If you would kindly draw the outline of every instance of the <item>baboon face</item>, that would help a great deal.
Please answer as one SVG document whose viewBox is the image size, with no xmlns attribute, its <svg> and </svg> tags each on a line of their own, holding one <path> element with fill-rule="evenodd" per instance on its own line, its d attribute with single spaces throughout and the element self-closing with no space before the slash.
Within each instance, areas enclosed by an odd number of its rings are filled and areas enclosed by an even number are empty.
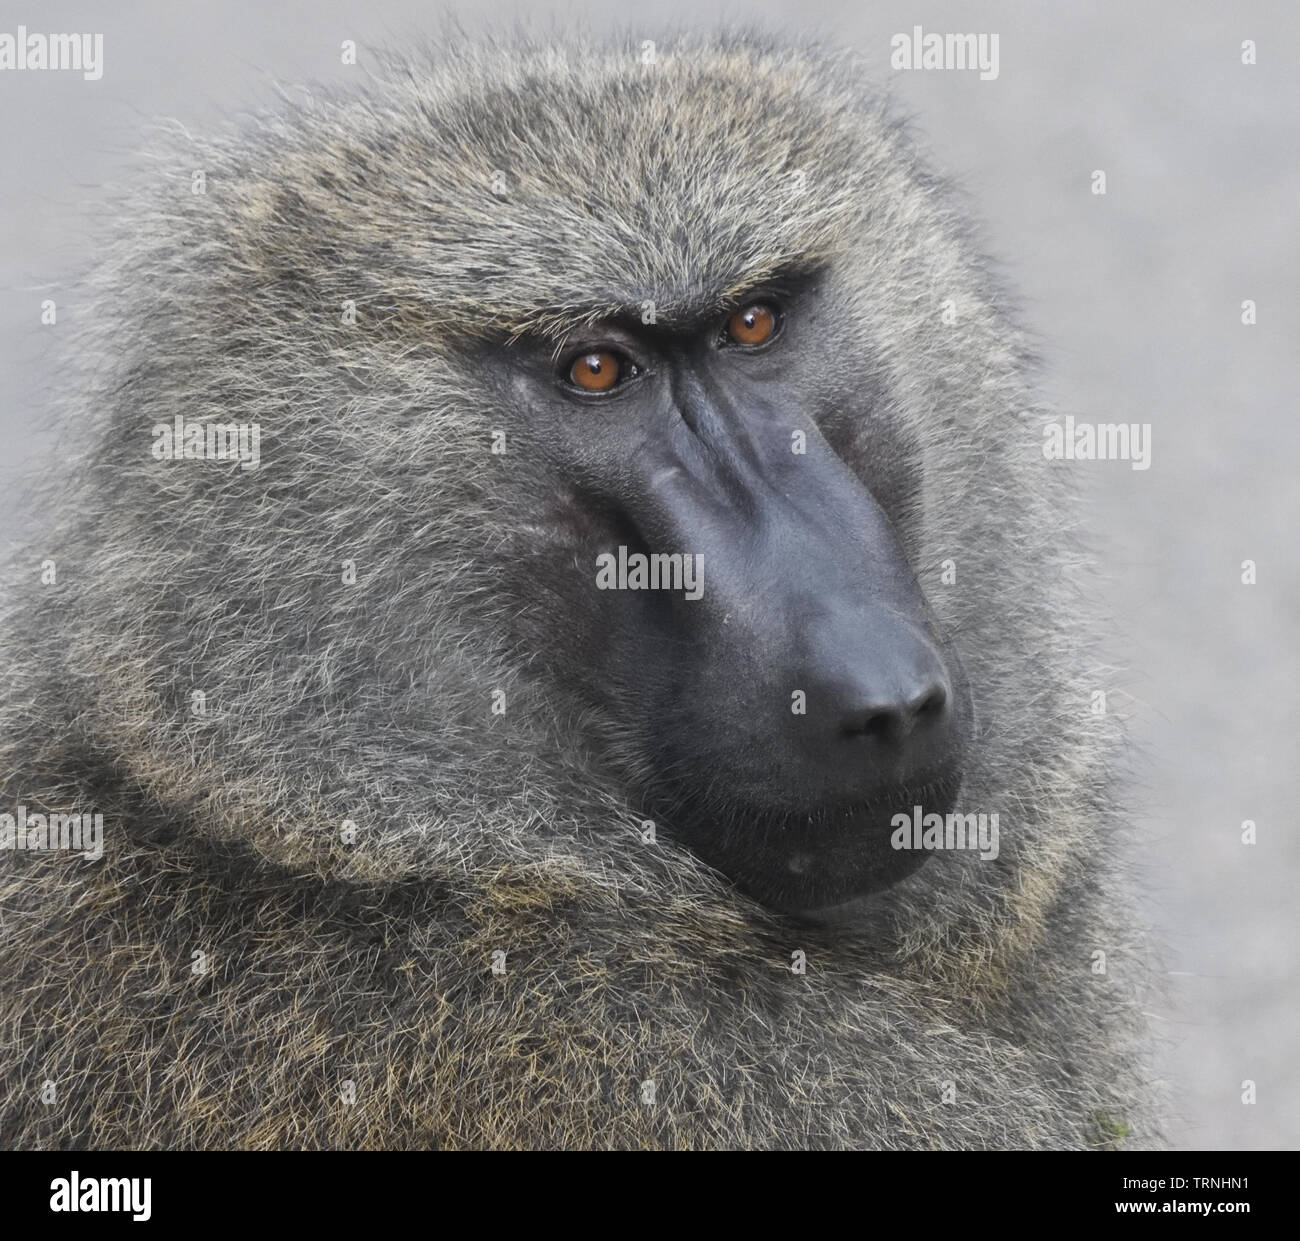
<svg viewBox="0 0 1300 1241">
<path fill-rule="evenodd" d="M 509 398 L 548 464 L 546 520 L 563 550 L 548 570 L 544 614 L 555 667 L 601 708 L 613 756 L 660 825 L 768 907 L 823 918 L 909 875 L 927 855 L 890 846 L 893 815 L 950 811 L 958 791 L 972 711 L 960 663 L 935 626 L 896 527 L 915 503 L 904 443 L 881 421 L 878 450 L 867 465 L 842 457 L 842 428 L 866 421 L 879 394 L 862 377 L 869 343 L 837 329 L 837 314 L 814 273 L 755 288 L 673 324 L 645 323 L 634 313 L 573 331 L 561 342 L 522 339 L 509 349 Z"/>
</svg>

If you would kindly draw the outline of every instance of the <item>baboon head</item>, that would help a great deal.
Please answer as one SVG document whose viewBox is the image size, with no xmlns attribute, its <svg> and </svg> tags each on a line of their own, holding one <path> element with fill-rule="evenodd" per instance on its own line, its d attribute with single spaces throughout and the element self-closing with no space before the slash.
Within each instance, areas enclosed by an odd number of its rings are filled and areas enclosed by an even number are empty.
<svg viewBox="0 0 1300 1241">
<path fill-rule="evenodd" d="M 435 46 L 299 97 L 214 139 L 164 135 L 124 198 L 105 190 L 94 272 L 66 317 L 68 452 L 32 495 L 53 516 L 0 595 L 6 657 L 0 813 L 30 807 L 40 850 L 5 850 L 0 902 L 9 928 L 0 1106 L 20 1145 L 369 1148 L 1082 1148 L 1141 1128 L 1130 922 L 1115 889 L 1111 716 L 1092 710 L 1094 610 L 1081 596 L 1068 474 L 1042 452 L 1053 418 L 1033 397 L 1032 358 L 954 198 L 849 58 L 741 35 L 661 43 Z M 48 854 L 88 814 L 104 828 L 98 862 Z"/>
<path fill-rule="evenodd" d="M 432 851 L 442 867 L 561 857 L 560 842 L 592 836 L 649 886 L 683 877 L 610 826 L 616 817 L 656 823 L 661 848 L 776 911 L 828 918 L 918 882 L 937 898 L 995 880 L 891 845 L 894 817 L 999 796 L 1032 765 L 1032 749 L 1060 749 L 1054 685 L 1015 665 L 1037 659 L 1054 614 L 1053 488 L 1045 483 L 1020 338 L 947 196 L 854 67 L 812 53 L 702 40 L 639 56 L 636 48 L 444 52 L 387 69 L 383 82 L 178 156 L 176 176 L 133 212 L 159 241 L 105 252 L 105 287 L 131 290 L 133 347 L 114 357 L 113 422 L 94 469 L 106 482 L 95 536 L 107 546 L 94 607 L 114 636 L 96 645 L 98 717 L 141 783 L 285 858 L 309 847 L 308 821 L 366 820 L 395 870 Z M 259 467 L 150 460 L 139 445 L 181 413 L 192 422 L 257 423 Z M 172 289 L 165 315 L 146 302 L 155 287 Z M 197 719 L 189 704 L 200 686 L 210 709 Z M 130 564 L 129 595 L 110 566 Z"/>
</svg>

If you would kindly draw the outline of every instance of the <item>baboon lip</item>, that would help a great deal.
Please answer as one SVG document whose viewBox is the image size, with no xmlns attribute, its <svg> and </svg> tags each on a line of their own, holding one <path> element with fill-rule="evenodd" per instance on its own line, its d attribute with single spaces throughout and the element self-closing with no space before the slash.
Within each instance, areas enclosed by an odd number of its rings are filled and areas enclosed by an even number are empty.
<svg viewBox="0 0 1300 1241">
<path fill-rule="evenodd" d="M 933 810 L 945 812 L 954 805 L 961 782 L 961 774 L 955 772 L 928 779 L 901 784 L 885 792 L 878 792 L 869 798 L 840 802 L 824 802 L 807 810 L 791 811 L 755 810 L 732 812 L 731 820 L 742 824 L 747 817 L 753 825 L 768 829 L 777 839 L 781 835 L 797 838 L 801 835 L 813 839 L 877 830 L 888 826 L 895 815 L 910 812 L 918 805 L 928 812 Z"/>
<path fill-rule="evenodd" d="M 960 774 L 953 772 L 930 781 L 904 784 L 890 792 L 851 802 L 831 803 L 796 812 L 771 808 L 734 808 L 724 815 L 698 815 L 678 824 L 685 842 L 744 891 L 775 912 L 815 921 L 843 921 L 861 909 L 864 900 L 915 873 L 929 858 L 925 851 L 894 849 L 891 840 L 897 815 L 912 816 L 919 805 L 923 813 L 948 813 L 956 803 L 961 784 Z"/>
</svg>

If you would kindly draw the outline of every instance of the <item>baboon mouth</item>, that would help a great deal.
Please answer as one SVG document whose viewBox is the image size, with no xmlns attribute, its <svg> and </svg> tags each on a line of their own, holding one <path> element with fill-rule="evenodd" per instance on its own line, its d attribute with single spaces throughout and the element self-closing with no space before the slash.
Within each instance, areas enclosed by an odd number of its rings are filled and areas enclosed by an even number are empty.
<svg viewBox="0 0 1300 1241">
<path fill-rule="evenodd" d="M 952 773 L 925 783 L 909 784 L 862 801 L 823 805 L 797 812 L 767 808 L 734 808 L 726 813 L 678 815 L 676 821 L 681 838 L 698 855 L 729 877 L 737 886 L 774 911 L 815 920 L 838 920 L 860 906 L 861 900 L 894 885 L 918 870 L 929 857 L 927 850 L 910 848 L 910 833 L 900 833 L 900 827 L 921 815 L 946 815 L 955 807 L 961 784 L 960 773 Z"/>
</svg>

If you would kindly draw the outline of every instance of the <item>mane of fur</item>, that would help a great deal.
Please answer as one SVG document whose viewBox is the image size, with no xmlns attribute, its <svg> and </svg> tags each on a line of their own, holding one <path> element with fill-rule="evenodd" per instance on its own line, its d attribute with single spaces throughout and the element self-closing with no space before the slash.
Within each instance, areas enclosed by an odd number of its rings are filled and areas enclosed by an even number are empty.
<svg viewBox="0 0 1300 1241">
<path fill-rule="evenodd" d="M 151 176 L 114 207 L 122 227 L 98 260 L 68 372 L 79 454 L 58 464 L 60 515 L 12 565 L 1 632 L 10 666 L 0 720 L 0 810 L 100 811 L 106 819 L 105 857 L 0 854 L 0 915 L 6 953 L 0 1020 L 0 1138 L 5 1146 L 1094 1147 L 1156 1140 L 1137 1044 L 1143 969 L 1117 873 L 1108 721 L 1089 713 L 1091 625 L 1065 471 L 1044 460 L 1025 342 L 947 192 L 851 65 L 812 51 L 725 40 L 681 43 L 644 66 L 630 47 L 456 49 L 396 66 L 364 90 L 264 119 L 219 142 L 160 146 Z M 526 450 L 528 430 L 499 409 L 483 359 L 523 332 L 549 334 L 654 300 L 659 323 L 692 321 L 789 268 L 816 270 L 883 402 L 877 416 L 906 429 L 925 485 L 906 542 L 924 589 L 967 664 L 979 726 L 962 804 L 1002 816 L 998 862 L 945 853 L 880 898 L 853 931 L 804 927 L 763 910 L 666 838 L 647 845 L 620 769 L 618 724 L 554 686 L 508 638 L 514 618 L 501 584 L 521 567 L 521 532 L 545 521 L 525 450 L 507 463 L 489 451 L 498 423 Z M 187 418 L 261 425 L 261 467 L 153 461 L 151 427 Z M 57 585 L 36 581 L 44 558 L 57 561 Z M 869 426 L 852 450 L 868 461 Z"/>
</svg>

